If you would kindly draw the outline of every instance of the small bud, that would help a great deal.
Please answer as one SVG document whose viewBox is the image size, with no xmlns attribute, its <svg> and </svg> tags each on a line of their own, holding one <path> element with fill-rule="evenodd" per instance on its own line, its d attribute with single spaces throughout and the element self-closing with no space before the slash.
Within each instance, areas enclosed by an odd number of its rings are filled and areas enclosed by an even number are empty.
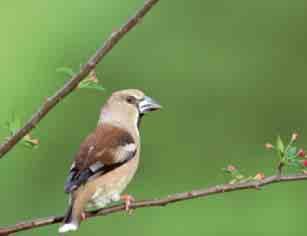
<svg viewBox="0 0 307 236">
<path fill-rule="evenodd" d="M 298 153 L 297 151 L 297 156 L 303 158 L 304 158 L 306 154 L 304 150 L 303 149 L 299 149 Z"/>
<path fill-rule="evenodd" d="M 236 167 L 232 165 L 228 165 L 227 167 L 227 171 L 232 172 L 236 170 Z"/>
<path fill-rule="evenodd" d="M 93 70 L 89 73 L 89 76 L 88 80 L 92 82 L 97 83 L 99 82 L 97 76 L 96 72 L 97 71 Z"/>
<path fill-rule="evenodd" d="M 35 145 L 39 145 L 40 141 L 37 139 L 32 139 L 31 142 Z"/>
<path fill-rule="evenodd" d="M 37 139 L 33 138 L 30 134 L 28 134 L 24 136 L 24 140 L 29 143 L 35 146 L 40 144 L 40 143 L 39 139 Z"/>
<path fill-rule="evenodd" d="M 293 133 L 292 136 L 291 141 L 296 141 L 297 140 L 299 135 L 297 134 L 299 133 Z"/>
<path fill-rule="evenodd" d="M 304 167 L 307 167 L 307 160 L 304 160 L 302 164 L 303 164 Z"/>
<path fill-rule="evenodd" d="M 266 143 L 265 146 L 266 149 L 273 149 L 275 147 L 270 143 Z"/>
<path fill-rule="evenodd" d="M 260 181 L 264 179 L 265 177 L 264 173 L 260 172 L 259 173 L 258 172 L 254 178 L 255 179 Z"/>
</svg>

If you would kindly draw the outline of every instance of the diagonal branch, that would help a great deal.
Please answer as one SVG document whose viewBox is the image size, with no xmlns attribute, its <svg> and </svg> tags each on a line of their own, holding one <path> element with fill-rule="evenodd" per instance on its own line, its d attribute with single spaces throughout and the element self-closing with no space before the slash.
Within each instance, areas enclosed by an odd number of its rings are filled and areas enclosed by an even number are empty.
<svg viewBox="0 0 307 236">
<path fill-rule="evenodd" d="M 77 74 L 72 77 L 67 83 L 52 96 L 46 99 L 43 105 L 39 108 L 37 112 L 33 114 L 26 124 L 12 136 L 0 146 L 0 159 L 8 152 L 27 134 L 34 128 L 58 103 L 73 91 L 78 85 L 97 65 L 112 49 L 126 34 L 134 28 L 151 9 L 159 0 L 146 0 L 142 8 L 139 9 L 134 16 L 129 19 L 119 30 L 112 33 L 109 37 L 103 44 L 88 61 Z"/>
<path fill-rule="evenodd" d="M 282 176 L 278 175 L 271 176 L 259 181 L 251 181 L 242 183 L 234 184 L 229 184 L 219 185 L 203 189 L 173 194 L 163 198 L 148 200 L 139 201 L 132 203 L 131 208 L 133 209 L 149 207 L 165 206 L 172 203 L 188 200 L 196 198 L 205 197 L 211 195 L 247 189 L 258 189 L 262 186 L 280 182 L 307 180 L 307 174 L 297 174 L 295 175 L 286 175 Z M 63 216 L 53 216 L 48 218 L 37 219 L 19 223 L 15 225 L 6 227 L 0 228 L 0 236 L 7 235 L 13 233 L 32 229 L 45 226 L 59 223 L 63 221 Z M 92 212 L 87 213 L 87 219 L 92 217 L 101 216 L 105 216 L 114 213 L 118 212 L 125 211 L 125 205 L 115 205 L 98 211 Z"/>
</svg>

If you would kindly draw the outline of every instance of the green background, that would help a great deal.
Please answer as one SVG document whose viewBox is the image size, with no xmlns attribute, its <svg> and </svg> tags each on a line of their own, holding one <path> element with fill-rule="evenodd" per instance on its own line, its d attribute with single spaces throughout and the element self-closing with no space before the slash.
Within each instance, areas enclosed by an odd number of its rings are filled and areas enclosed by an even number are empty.
<svg viewBox="0 0 307 236">
<path fill-rule="evenodd" d="M 139 199 L 150 199 L 177 192 L 206 187 L 228 181 L 221 169 L 231 163 L 241 168 L 249 176 L 261 171 L 268 175 L 272 174 L 277 161 L 273 154 L 263 148 L 265 142 L 274 140 L 278 133 L 287 139 L 293 131 L 300 132 L 300 145 L 304 146 L 307 142 L 306 100 L 307 72 L 307 2 L 303 0 L 261 0 L 257 1 L 235 0 L 190 0 L 161 0 L 140 25 L 127 36 L 96 69 L 106 92 L 82 90 L 73 93 L 58 106 L 41 122 L 32 134 L 42 142 L 38 149 L 31 150 L 19 145 L 0 161 L 0 226 L 12 224 L 21 220 L 63 214 L 67 204 L 67 197 L 63 191 L 63 185 L 72 159 L 82 139 L 95 127 L 101 105 L 113 91 L 124 88 L 140 88 L 160 102 L 165 107 L 162 111 L 147 115 L 142 124 L 142 161 L 137 175 L 129 186 L 127 192 Z M 48 95 L 52 95 L 68 78 L 63 74 L 55 72 L 57 68 L 65 66 L 77 70 L 111 32 L 122 24 L 143 4 L 142 0 L 82 0 L 25 1 L 10 0 L 1 3 L 0 14 L 0 78 L 1 98 L 0 123 L 5 123 L 15 113 L 24 123 Z M 216 235 L 220 236 L 239 235 L 297 235 L 306 233 L 307 199 L 307 186 L 305 182 L 273 185 L 258 191 L 242 191 L 182 202 L 162 208 L 138 209 L 131 218 L 122 213 L 92 219 L 82 224 L 80 230 L 72 235 Z M 19 235 L 56 235 L 58 224 L 30 231 L 19 233 Z M 2 127 L 0 135 L 3 140 L 8 134 Z"/>
</svg>

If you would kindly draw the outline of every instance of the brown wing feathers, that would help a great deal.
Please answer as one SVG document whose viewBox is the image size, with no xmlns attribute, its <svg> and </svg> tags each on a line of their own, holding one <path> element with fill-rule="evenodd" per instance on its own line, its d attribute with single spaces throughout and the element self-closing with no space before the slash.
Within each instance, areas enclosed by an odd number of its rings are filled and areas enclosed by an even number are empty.
<svg viewBox="0 0 307 236">
<path fill-rule="evenodd" d="M 70 171 L 65 187 L 65 192 L 71 192 L 79 186 L 87 181 L 90 177 L 99 173 L 103 174 L 117 167 L 130 160 L 135 154 L 137 148 L 136 143 L 131 134 L 123 129 L 108 125 L 102 125 L 97 127 L 94 133 L 88 136 L 81 145 L 78 153 L 76 156 L 75 161 Z"/>
</svg>

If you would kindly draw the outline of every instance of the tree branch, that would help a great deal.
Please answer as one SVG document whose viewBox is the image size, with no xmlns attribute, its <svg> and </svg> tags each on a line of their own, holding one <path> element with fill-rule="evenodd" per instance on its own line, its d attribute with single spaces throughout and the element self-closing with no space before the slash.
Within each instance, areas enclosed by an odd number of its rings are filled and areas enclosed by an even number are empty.
<svg viewBox="0 0 307 236">
<path fill-rule="evenodd" d="M 97 65 L 112 49 L 125 35 L 135 27 L 150 10 L 159 0 L 146 0 L 142 8 L 139 9 L 134 16 L 129 19 L 119 30 L 112 33 L 109 37 L 103 44 L 88 61 L 77 74 L 72 77 L 67 83 L 52 96 L 46 99 L 43 105 L 39 108 L 37 112 L 33 114 L 26 124 L 12 136 L 0 146 L 0 159 L 8 152 L 27 134 L 51 111 L 58 103 L 73 91 L 78 85 Z"/>
<path fill-rule="evenodd" d="M 113 32 L 103 44 L 87 62 L 77 74 L 72 77 L 67 83 L 52 96 L 46 99 L 43 105 L 39 108 L 37 112 L 33 114 L 29 121 L 19 130 L 5 142 L 0 145 L 0 159 L 8 152 L 46 116 L 57 104 L 74 90 L 82 80 L 86 78 L 91 71 L 96 68 L 97 65 L 113 48 L 127 33 L 133 29 L 159 0 L 146 0 L 142 8 L 139 9 L 134 16 L 127 21 L 118 31 Z M 237 191 L 247 189 L 258 189 L 262 186 L 280 182 L 307 180 L 307 174 L 286 175 L 282 175 L 283 164 L 279 163 L 277 174 L 260 180 L 247 181 L 234 184 L 230 184 L 218 185 L 204 189 L 194 190 L 187 192 L 177 193 L 169 195 L 163 198 L 139 201 L 132 203 L 131 208 L 133 209 L 151 207 L 165 206 L 172 203 L 203 197 L 216 194 L 221 194 L 228 192 Z M 0 228 L 0 236 L 7 235 L 17 232 L 33 229 L 62 222 L 64 216 L 53 216 L 45 218 L 37 219 L 24 222 L 21 222 L 11 226 Z M 88 212 L 86 216 L 86 220 L 92 217 L 103 216 L 118 212 L 125 211 L 125 207 L 123 204 L 119 204 L 96 211 Z"/>
<path fill-rule="evenodd" d="M 188 200 L 196 198 L 205 197 L 211 195 L 247 189 L 258 189 L 262 186 L 280 182 L 307 180 L 307 174 L 297 174 L 295 175 L 283 175 L 285 176 L 276 175 L 264 178 L 263 180 L 257 181 L 251 181 L 242 183 L 234 184 L 230 184 L 218 185 L 204 189 L 196 190 L 168 195 L 167 197 L 156 199 L 139 201 L 132 203 L 131 208 L 134 209 L 140 208 L 151 207 L 165 206 L 172 203 Z M 0 236 L 4 235 L 8 235 L 16 232 L 23 231 L 45 226 L 59 223 L 63 221 L 63 216 L 53 216 L 51 217 L 43 218 L 19 223 L 15 225 L 7 227 L 0 228 Z M 93 217 L 100 216 L 105 216 L 114 213 L 118 212 L 125 211 L 125 206 L 121 204 L 113 206 L 100 210 L 87 213 L 86 219 Z"/>
</svg>

